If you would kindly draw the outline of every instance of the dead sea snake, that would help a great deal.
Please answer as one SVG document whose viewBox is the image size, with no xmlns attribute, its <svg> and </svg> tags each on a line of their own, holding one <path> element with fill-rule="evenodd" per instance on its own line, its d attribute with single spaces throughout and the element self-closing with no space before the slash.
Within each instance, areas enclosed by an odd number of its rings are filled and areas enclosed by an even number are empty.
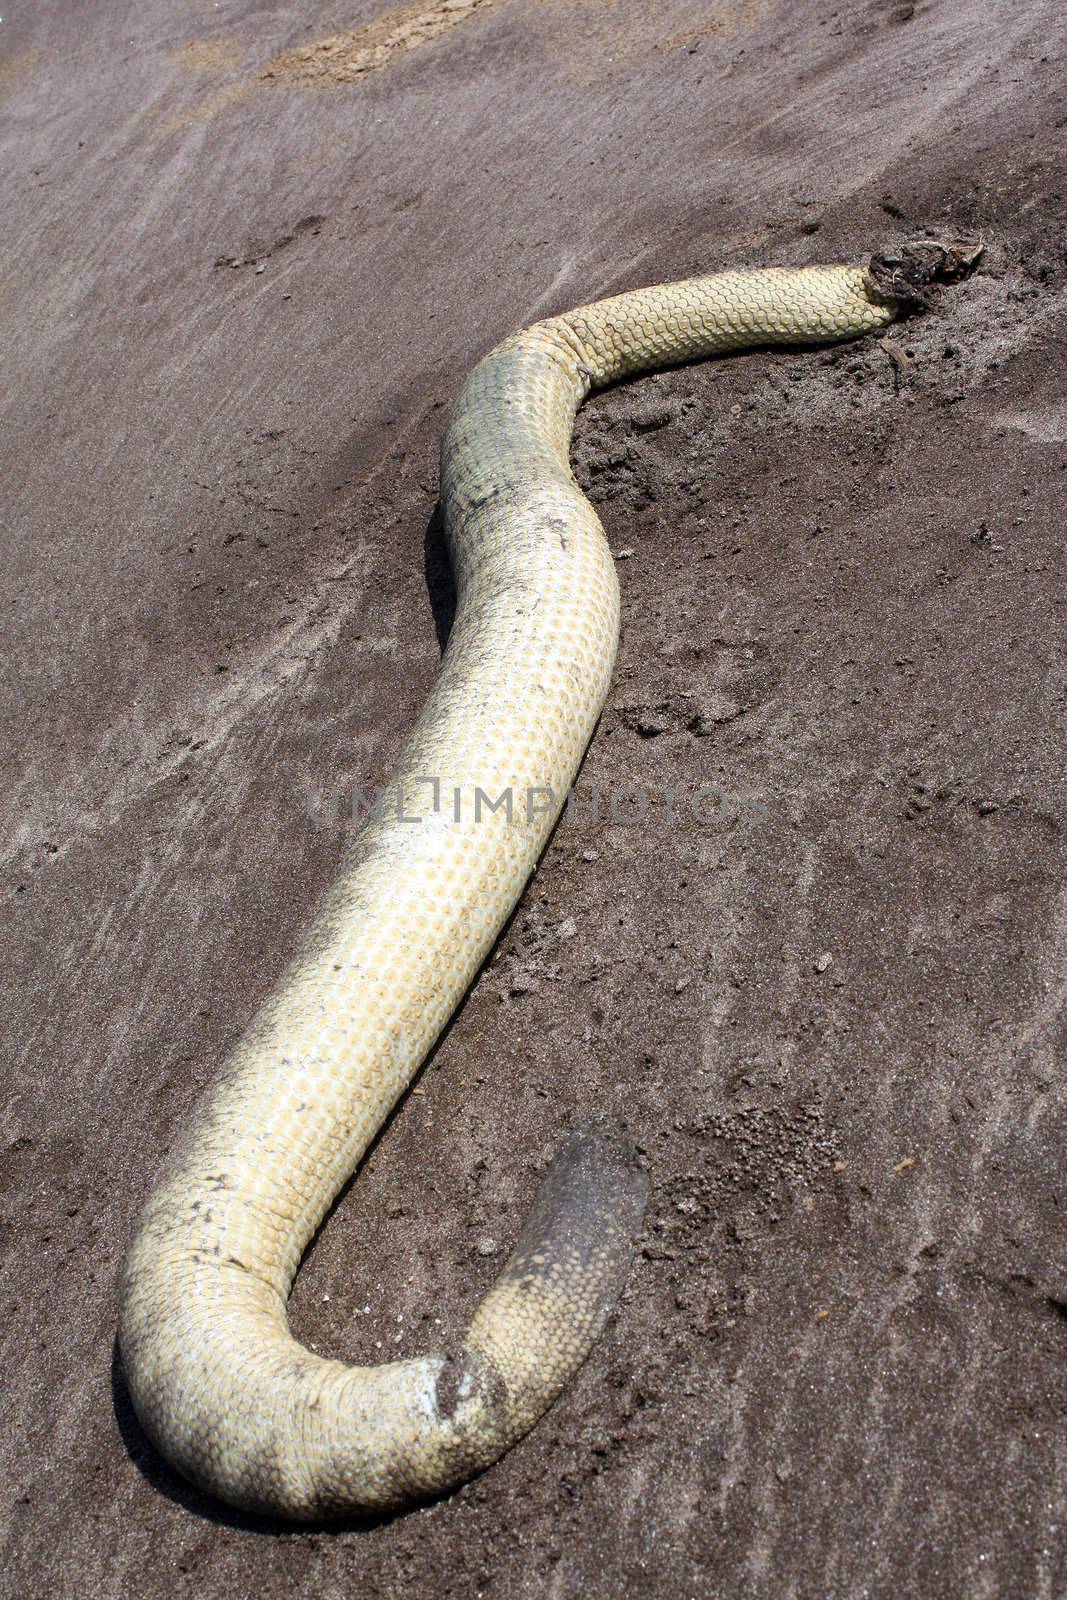
<svg viewBox="0 0 1067 1600">
<path fill-rule="evenodd" d="M 647 1180 L 622 1129 L 597 1119 L 572 1134 L 548 1171 L 512 1256 L 465 1331 L 445 1353 L 355 1369 L 308 1352 L 288 1332 L 286 1301 L 305 1246 L 456 1007 L 516 902 L 558 815 L 606 697 L 618 639 L 619 604 L 615 569 L 599 520 L 574 480 L 567 455 L 576 409 L 591 390 L 639 371 L 754 345 L 823 343 L 875 331 L 929 295 L 934 279 L 960 276 L 977 252 L 926 243 L 864 265 L 734 271 L 623 294 L 539 323 L 503 341 L 472 370 L 453 409 L 442 448 L 441 499 L 457 591 L 457 614 L 439 674 L 389 783 L 395 802 L 358 833 L 287 970 L 230 1055 L 180 1151 L 146 1204 L 124 1267 L 119 1336 L 124 1371 L 138 1419 L 163 1454 L 187 1477 L 235 1506 L 302 1520 L 386 1508 L 444 1491 L 489 1464 L 533 1425 L 587 1355 L 620 1291 L 643 1214 Z"/>
</svg>

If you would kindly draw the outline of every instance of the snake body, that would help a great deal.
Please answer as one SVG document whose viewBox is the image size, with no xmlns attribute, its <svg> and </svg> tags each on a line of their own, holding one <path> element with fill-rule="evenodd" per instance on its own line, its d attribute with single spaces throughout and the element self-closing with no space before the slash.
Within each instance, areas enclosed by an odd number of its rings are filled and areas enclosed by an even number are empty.
<svg viewBox="0 0 1067 1600">
<path fill-rule="evenodd" d="M 623 1131 L 599 1121 L 577 1131 L 550 1168 L 513 1255 L 461 1338 L 447 1352 L 365 1368 L 317 1357 L 292 1338 L 285 1301 L 307 1243 L 461 999 L 519 897 L 560 810 L 606 696 L 618 641 L 619 605 L 615 568 L 598 518 L 576 484 L 567 458 L 575 411 L 590 390 L 639 371 L 752 345 L 813 343 L 851 338 L 890 323 L 905 298 L 862 265 L 729 272 L 619 295 L 536 324 L 506 339 L 473 369 L 454 406 L 443 444 L 441 497 L 457 592 L 457 614 L 439 674 L 385 793 L 392 797 L 354 839 L 292 962 L 227 1060 L 183 1147 L 146 1204 L 128 1254 L 121 1288 L 120 1351 L 134 1408 L 150 1438 L 185 1476 L 237 1507 L 303 1520 L 393 1507 L 452 1487 L 494 1460 L 536 1422 L 586 1356 L 621 1288 L 643 1212 L 646 1180 Z"/>
</svg>

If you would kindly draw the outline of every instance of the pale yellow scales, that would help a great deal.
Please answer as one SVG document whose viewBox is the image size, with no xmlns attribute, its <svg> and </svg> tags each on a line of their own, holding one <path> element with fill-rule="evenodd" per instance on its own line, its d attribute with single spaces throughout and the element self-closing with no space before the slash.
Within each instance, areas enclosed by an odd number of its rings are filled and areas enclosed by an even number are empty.
<svg viewBox="0 0 1067 1600">
<path fill-rule="evenodd" d="M 358 1369 L 311 1354 L 289 1334 L 286 1297 L 308 1241 L 454 1010 L 520 895 L 555 820 L 605 700 L 616 651 L 619 605 L 615 568 L 598 518 L 573 479 L 567 456 L 576 409 L 592 389 L 638 371 L 752 345 L 843 340 L 886 326 L 915 296 L 907 281 L 960 265 L 948 252 L 922 247 L 904 263 L 730 272 L 620 295 L 538 324 L 505 340 L 474 368 L 454 407 L 443 444 L 441 496 L 459 603 L 439 676 L 390 780 L 403 800 L 357 834 L 293 961 L 227 1061 L 183 1148 L 148 1201 L 127 1259 L 121 1291 L 120 1344 L 135 1412 L 156 1445 L 187 1477 L 235 1505 L 301 1520 L 389 1507 L 448 1489 L 491 1462 L 535 1423 L 588 1353 L 621 1287 L 643 1212 L 646 1181 L 621 1130 L 595 1121 L 572 1136 L 549 1171 L 511 1261 L 449 1353 Z M 478 789 L 493 803 L 510 790 L 513 814 L 474 802 Z"/>
</svg>

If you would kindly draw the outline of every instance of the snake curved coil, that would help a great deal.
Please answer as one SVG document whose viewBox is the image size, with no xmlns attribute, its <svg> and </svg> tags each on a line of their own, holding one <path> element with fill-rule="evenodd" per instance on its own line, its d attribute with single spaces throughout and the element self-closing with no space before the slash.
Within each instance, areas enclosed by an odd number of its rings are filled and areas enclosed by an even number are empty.
<svg viewBox="0 0 1067 1600">
<path fill-rule="evenodd" d="M 575 412 L 590 390 L 638 371 L 753 345 L 814 343 L 850 338 L 887 325 L 910 299 L 893 257 L 863 265 L 734 271 L 619 295 L 537 324 L 503 341 L 471 372 L 453 409 L 443 444 L 441 497 L 457 588 L 457 613 L 439 675 L 391 779 L 393 801 L 357 835 L 287 970 L 229 1057 L 186 1142 L 143 1209 L 121 1284 L 120 1353 L 136 1415 L 161 1452 L 188 1478 L 235 1506 L 289 1518 L 313 1519 L 387 1508 L 444 1491 L 489 1464 L 532 1426 L 585 1358 L 618 1294 L 643 1216 L 646 1179 L 622 1130 L 594 1121 L 574 1134 L 550 1168 L 514 1253 L 460 1340 L 447 1352 L 373 1367 L 349 1367 L 306 1351 L 288 1331 L 286 1299 L 306 1244 L 463 996 L 519 896 L 556 819 L 606 696 L 616 651 L 620 607 L 614 565 L 598 518 L 574 481 L 567 456 Z"/>
</svg>

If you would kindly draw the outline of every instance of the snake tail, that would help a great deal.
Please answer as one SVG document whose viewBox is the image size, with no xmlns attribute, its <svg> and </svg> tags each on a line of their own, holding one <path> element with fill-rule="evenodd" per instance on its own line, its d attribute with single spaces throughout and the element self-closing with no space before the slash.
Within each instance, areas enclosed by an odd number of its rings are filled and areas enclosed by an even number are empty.
<svg viewBox="0 0 1067 1600">
<path fill-rule="evenodd" d="M 236 1507 L 303 1521 L 378 1511 L 445 1492 L 490 1463 L 537 1420 L 585 1358 L 623 1282 L 642 1215 L 646 1181 L 625 1135 L 604 1121 L 578 1129 L 549 1170 L 515 1252 L 461 1339 L 440 1352 L 374 1366 L 348 1366 L 305 1349 L 289 1330 L 285 1305 L 304 1250 L 457 1007 L 517 902 L 561 811 L 609 690 L 619 630 L 617 569 L 599 520 L 570 471 L 569 446 L 576 409 L 591 389 L 637 372 L 756 345 L 822 343 L 859 337 L 923 306 L 967 266 L 961 249 L 925 240 L 903 254 L 852 265 L 734 271 L 624 293 L 540 322 L 506 339 L 474 367 L 453 407 L 441 451 L 441 502 L 457 597 L 455 620 L 438 674 L 384 793 L 391 797 L 349 841 L 336 876 L 302 933 L 290 963 L 236 1042 L 143 1208 L 119 1286 L 119 1349 L 133 1406 L 148 1436 L 185 1476 Z"/>
<path fill-rule="evenodd" d="M 626 1129 L 606 1119 L 590 1119 L 569 1136 L 550 1163 L 511 1257 L 474 1316 L 457 1368 L 463 1369 L 463 1353 L 472 1352 L 499 1387 L 501 1401 L 496 1448 L 476 1465 L 485 1465 L 525 1433 L 549 1406 L 594 1345 L 623 1286 L 642 1224 L 648 1181 Z M 438 1377 L 437 1404 L 440 1412 L 443 1375 Z M 447 1386 L 454 1393 L 455 1381 L 450 1374 Z"/>
</svg>

